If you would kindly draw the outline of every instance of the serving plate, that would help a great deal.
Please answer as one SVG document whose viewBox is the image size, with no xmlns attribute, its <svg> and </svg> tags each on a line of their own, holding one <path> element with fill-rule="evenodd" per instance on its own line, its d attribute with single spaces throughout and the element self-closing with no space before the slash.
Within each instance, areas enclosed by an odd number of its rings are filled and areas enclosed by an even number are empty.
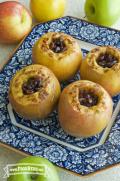
<svg viewBox="0 0 120 181">
<path fill-rule="evenodd" d="M 100 26 L 95 25 L 79 19 L 67 16 L 60 19 L 37 25 L 33 28 L 29 34 L 20 45 L 14 53 L 8 62 L 4 66 L 0 73 L 0 141 L 2 145 L 6 145 L 17 150 L 30 154 L 45 157 L 58 166 L 80 175 L 87 175 L 94 172 L 115 164 L 120 162 L 120 111 L 120 95 L 113 97 L 114 107 L 114 111 L 112 117 L 109 124 L 105 130 L 101 133 L 95 136 L 87 138 L 77 138 L 67 135 L 62 129 L 59 124 L 58 119 L 58 115 L 56 110 L 44 120 L 39 121 L 25 120 L 17 115 L 13 110 L 8 100 L 8 94 L 9 84 L 10 80 L 15 72 L 20 69 L 28 65 L 32 62 L 31 56 L 32 52 L 31 50 L 36 40 L 41 36 L 47 32 L 63 32 L 68 34 L 72 36 L 77 39 L 82 49 L 83 55 L 84 57 L 88 51 L 97 46 L 111 45 L 120 48 L 120 32 L 116 30 Z M 70 83 L 76 80 L 81 79 L 78 72 L 73 79 L 65 82 L 60 86 L 63 88 Z"/>
</svg>

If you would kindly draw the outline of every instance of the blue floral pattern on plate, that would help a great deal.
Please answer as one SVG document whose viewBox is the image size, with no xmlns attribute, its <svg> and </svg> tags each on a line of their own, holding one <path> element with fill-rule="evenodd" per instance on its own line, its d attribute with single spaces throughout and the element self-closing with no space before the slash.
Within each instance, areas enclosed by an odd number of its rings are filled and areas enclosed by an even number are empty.
<svg viewBox="0 0 120 181">
<path fill-rule="evenodd" d="M 54 31 L 60 32 L 58 31 L 64 32 L 80 40 L 91 43 L 97 45 L 111 45 L 116 47 L 120 47 L 120 32 L 109 28 L 106 28 L 91 24 L 83 20 L 79 20 L 75 18 L 69 17 L 63 17 L 63 18 L 35 26 L 30 33 L 21 44 L 12 57 L 3 69 L 0 74 L 0 117 L 1 115 L 0 124 L 0 140 L 1 142 L 24 152 L 34 155 L 42 156 L 47 158 L 54 163 L 59 166 L 82 175 L 85 175 L 96 171 L 106 167 L 120 162 L 120 146 L 119 142 L 120 134 L 120 112 L 118 115 L 112 128 L 108 138 L 104 144 L 100 146 L 84 152 L 79 152 L 75 150 L 52 141 L 41 136 L 36 135 L 28 131 L 26 131 L 21 128 L 17 127 L 12 124 L 9 116 L 7 107 L 8 103 L 8 92 L 9 84 L 10 80 L 15 72 L 25 66 L 31 64 L 31 50 L 36 40 L 42 35 L 47 32 Z M 89 146 L 92 142 L 93 139 L 88 138 L 88 140 L 84 139 L 80 144 L 84 147 Z M 60 133 L 56 133 L 59 139 L 59 134 L 60 134 L 63 134 L 63 140 L 67 138 L 70 142 L 72 139 L 65 136 L 60 128 Z M 116 106 L 120 98 L 119 95 L 113 98 L 115 107 Z M 40 124 L 37 122 L 29 122 L 30 126 L 35 128 Z M 21 121 L 22 124 L 25 123 L 17 114 L 17 121 Z M 48 122 L 46 122 L 44 126 L 46 128 L 46 132 L 50 131 L 47 127 Z M 79 78 L 76 74 L 75 80 Z M 61 86 L 63 87 L 67 84 L 65 83 Z M 77 144 L 81 142 L 79 140 Z M 51 125 L 53 123 L 50 121 Z M 53 113 L 56 114 L 56 112 Z"/>
</svg>

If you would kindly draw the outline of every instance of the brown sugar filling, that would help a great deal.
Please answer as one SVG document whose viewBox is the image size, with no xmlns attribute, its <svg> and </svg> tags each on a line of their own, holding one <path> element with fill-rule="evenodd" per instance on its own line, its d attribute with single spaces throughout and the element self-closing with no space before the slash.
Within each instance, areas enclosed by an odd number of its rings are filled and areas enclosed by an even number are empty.
<svg viewBox="0 0 120 181">
<path fill-rule="evenodd" d="M 98 58 L 97 57 L 97 61 L 98 65 L 99 65 L 104 68 L 107 68 L 105 67 L 109 68 L 113 67 L 117 62 L 118 64 L 118 60 L 115 56 L 108 53 L 104 53 L 106 54 L 100 54 Z"/>
<path fill-rule="evenodd" d="M 24 94 L 27 95 L 32 94 L 38 91 L 42 86 L 41 81 L 39 77 L 31 77 L 26 81 L 28 82 L 23 83 L 22 88 Z"/>
<path fill-rule="evenodd" d="M 66 44 L 65 43 L 63 39 L 59 37 L 60 38 L 54 38 L 51 42 L 49 46 L 51 50 L 55 53 L 61 53 L 65 51 L 66 50 L 67 50 Z"/>
<path fill-rule="evenodd" d="M 93 93 L 92 91 L 88 90 L 80 90 L 79 93 L 79 100 L 80 104 L 87 107 L 91 107 L 97 105 L 98 103 L 98 96 Z"/>
</svg>

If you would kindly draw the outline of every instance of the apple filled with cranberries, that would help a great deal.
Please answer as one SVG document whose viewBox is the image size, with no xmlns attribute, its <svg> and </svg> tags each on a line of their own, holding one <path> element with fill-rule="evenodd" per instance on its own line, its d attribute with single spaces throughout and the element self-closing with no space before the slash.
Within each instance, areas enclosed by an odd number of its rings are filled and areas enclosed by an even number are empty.
<svg viewBox="0 0 120 181">
<path fill-rule="evenodd" d="M 9 44 L 18 42 L 23 39 L 24 36 L 27 35 L 31 28 L 32 24 L 32 19 L 30 14 L 26 8 L 21 4 L 19 2 L 11 1 L 8 1 L 0 3 L 0 41 L 1 43 L 5 43 Z"/>
<path fill-rule="evenodd" d="M 104 47 L 99 47 L 95 48 L 89 52 L 82 63 L 81 67 L 80 68 L 80 74 L 81 78 L 85 80 L 89 80 L 97 83 L 104 87 L 112 97 L 120 93 L 120 52 L 117 48 L 109 46 L 102 46 Z"/>
<path fill-rule="evenodd" d="M 105 89 L 101 86 L 100 85 L 90 81 L 84 80 L 80 80 L 68 85 L 63 91 L 60 97 L 59 106 L 59 112 L 58 110 L 60 124 L 64 130 L 66 132 L 70 135 L 77 137 L 89 137 L 99 133 L 105 128 L 111 119 L 111 118 L 113 107 L 112 99 L 111 98 Z"/>
</svg>

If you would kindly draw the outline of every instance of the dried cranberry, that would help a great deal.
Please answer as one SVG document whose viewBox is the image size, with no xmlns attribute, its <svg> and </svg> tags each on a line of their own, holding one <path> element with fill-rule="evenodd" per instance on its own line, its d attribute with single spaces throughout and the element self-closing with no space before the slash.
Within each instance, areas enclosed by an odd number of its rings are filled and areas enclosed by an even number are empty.
<svg viewBox="0 0 120 181">
<path fill-rule="evenodd" d="M 103 68 L 107 68 L 105 67 L 110 68 L 118 62 L 117 58 L 114 56 L 110 54 L 106 53 L 105 54 L 101 54 L 98 58 L 97 61 L 98 65 L 102 66 Z"/>
<path fill-rule="evenodd" d="M 80 90 L 79 93 L 79 100 L 80 104 L 87 107 L 91 107 L 97 105 L 98 101 L 98 96 L 93 93 L 92 91 L 86 90 Z"/>
<path fill-rule="evenodd" d="M 50 48 L 53 52 L 58 53 L 64 52 L 67 48 L 65 44 L 63 39 L 61 38 L 56 38 L 55 40 L 54 38 L 50 44 Z"/>
<path fill-rule="evenodd" d="M 41 82 L 39 77 L 33 77 L 29 78 L 27 82 L 23 83 L 22 89 L 24 94 L 26 95 L 35 93 L 36 92 L 42 87 Z"/>
</svg>

